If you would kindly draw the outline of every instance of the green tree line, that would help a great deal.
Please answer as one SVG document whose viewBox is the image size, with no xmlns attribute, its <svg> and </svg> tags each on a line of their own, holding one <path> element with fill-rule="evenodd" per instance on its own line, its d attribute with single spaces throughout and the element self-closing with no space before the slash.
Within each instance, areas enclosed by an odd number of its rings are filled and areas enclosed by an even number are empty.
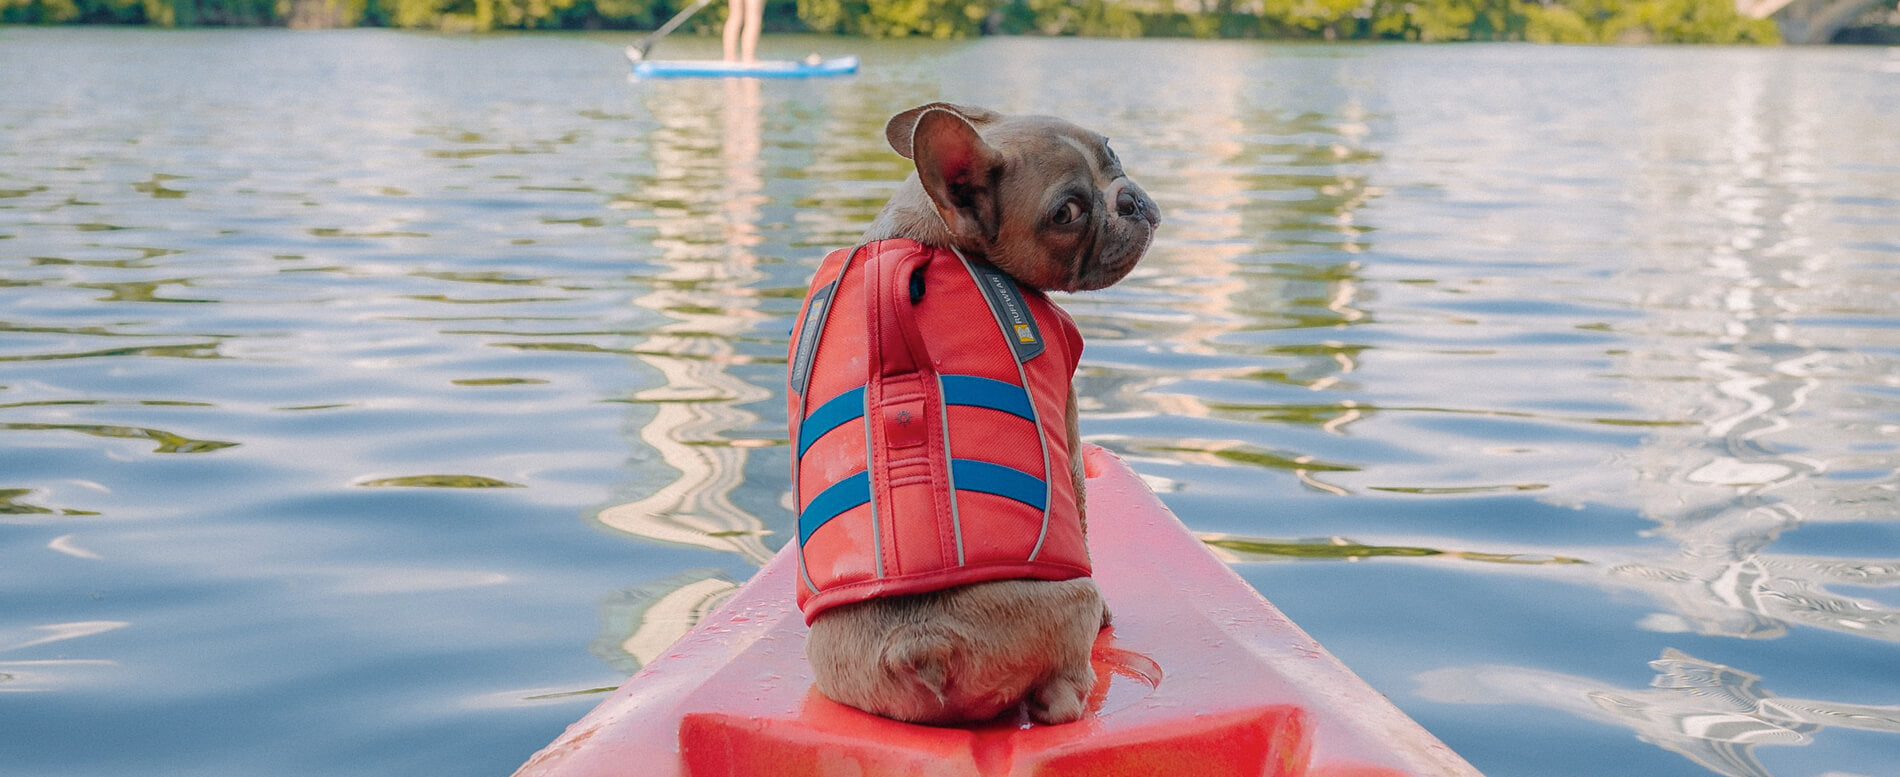
<svg viewBox="0 0 1900 777">
<path fill-rule="evenodd" d="M 1780 40 L 1773 22 L 1740 15 L 1732 0 L 771 0 L 767 6 L 767 29 L 884 37 L 968 37 L 986 34 L 1432 41 L 1504 40 L 1564 43 L 1768 43 Z M 653 29 L 691 0 L 0 0 L 0 23 L 100 23 L 175 26 L 222 25 L 322 27 L 363 26 L 465 30 L 518 29 Z M 723 20 L 726 3 L 714 2 L 693 21 L 704 32 Z"/>
</svg>

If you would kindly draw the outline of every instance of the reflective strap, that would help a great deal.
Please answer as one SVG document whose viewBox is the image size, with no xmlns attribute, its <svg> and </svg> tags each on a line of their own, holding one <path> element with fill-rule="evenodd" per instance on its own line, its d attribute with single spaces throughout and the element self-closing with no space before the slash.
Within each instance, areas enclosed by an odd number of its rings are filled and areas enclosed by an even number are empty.
<svg viewBox="0 0 1900 777">
<path fill-rule="evenodd" d="M 1032 422 L 1036 421 L 1035 413 L 1028 392 L 1022 387 L 1006 382 L 978 376 L 945 374 L 941 376 L 945 404 L 980 407 L 1006 412 Z"/>
<path fill-rule="evenodd" d="M 826 322 L 831 300 L 840 282 L 835 280 L 811 293 L 789 371 L 789 385 L 794 393 L 803 396 L 807 390 L 811 366 Z"/>
<path fill-rule="evenodd" d="M 1044 480 L 1012 467 L 971 459 L 952 459 L 951 466 L 956 489 L 992 494 L 1022 502 L 1040 511 L 1046 510 L 1048 495 L 1048 487 Z"/>
<path fill-rule="evenodd" d="M 1027 361 L 1041 354 L 1045 347 L 1039 327 L 1017 282 L 1010 276 L 986 262 L 972 262 L 959 251 L 955 253 L 971 274 L 1003 332 L 1019 363 Z"/>
<path fill-rule="evenodd" d="M 862 417 L 864 412 L 864 387 L 860 386 L 837 396 L 810 413 L 799 425 L 798 455 L 801 459 L 810 447 L 820 438 L 830 431 L 844 424 Z"/>
<path fill-rule="evenodd" d="M 818 494 L 798 516 L 800 546 L 804 545 L 816 530 L 835 517 L 851 509 L 869 502 L 871 497 L 869 472 L 860 471 L 834 484 Z"/>
</svg>

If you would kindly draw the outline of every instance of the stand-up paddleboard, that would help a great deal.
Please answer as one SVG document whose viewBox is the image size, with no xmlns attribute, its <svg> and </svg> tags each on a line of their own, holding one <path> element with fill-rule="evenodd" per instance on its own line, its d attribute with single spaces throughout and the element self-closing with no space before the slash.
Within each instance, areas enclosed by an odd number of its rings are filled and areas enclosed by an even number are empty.
<svg viewBox="0 0 1900 777">
<path fill-rule="evenodd" d="M 827 59 L 787 60 L 764 60 L 747 63 L 716 60 L 635 60 L 632 65 L 632 76 L 639 78 L 722 77 L 777 78 L 801 78 L 848 75 L 857 72 L 860 58 L 849 55 Z"/>
<path fill-rule="evenodd" d="M 1092 654 L 1098 679 L 1082 721 L 1056 726 L 1031 725 L 1025 713 L 972 727 L 932 727 L 895 722 L 837 704 L 815 692 L 803 649 L 808 631 L 793 601 L 796 558 L 789 550 L 780 553 L 726 603 L 520 768 L 516 777 L 813 777 L 826 774 L 877 777 L 1482 777 L 1476 770 L 1368 686 L 1207 551 L 1122 461 L 1101 448 L 1086 445 L 1089 538 L 1096 580 L 1114 613 L 1115 626 L 1100 633 Z"/>
</svg>

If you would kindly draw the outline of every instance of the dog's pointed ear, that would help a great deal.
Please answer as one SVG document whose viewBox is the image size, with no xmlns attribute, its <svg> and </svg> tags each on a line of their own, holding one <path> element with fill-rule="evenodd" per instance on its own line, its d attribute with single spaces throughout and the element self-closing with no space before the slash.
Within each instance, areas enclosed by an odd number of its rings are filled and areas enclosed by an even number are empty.
<svg viewBox="0 0 1900 777">
<path fill-rule="evenodd" d="M 914 159 L 914 133 L 921 116 L 930 111 L 947 111 L 960 115 L 969 123 L 980 126 L 1001 118 L 1000 114 L 980 107 L 962 106 L 945 102 L 933 102 L 910 109 L 895 116 L 886 124 L 885 133 L 890 146 L 901 156 L 907 159 Z"/>
<path fill-rule="evenodd" d="M 960 112 L 933 108 L 918 115 L 912 135 L 913 153 L 920 182 L 959 247 L 971 248 L 967 241 L 978 240 L 986 242 L 995 236 L 997 194 L 995 190 L 1003 162 L 1001 154 L 982 140 L 975 127 Z"/>
</svg>

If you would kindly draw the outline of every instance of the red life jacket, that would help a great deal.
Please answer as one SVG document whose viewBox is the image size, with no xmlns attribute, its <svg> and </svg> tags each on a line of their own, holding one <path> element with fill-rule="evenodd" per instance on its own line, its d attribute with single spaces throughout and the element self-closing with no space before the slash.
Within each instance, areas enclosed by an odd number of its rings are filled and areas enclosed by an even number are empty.
<svg viewBox="0 0 1900 777">
<path fill-rule="evenodd" d="M 794 449 L 792 483 L 799 530 L 799 604 L 808 623 L 826 608 L 881 596 L 930 592 L 977 582 L 1007 579 L 1064 580 L 1091 574 L 1072 477 L 1064 408 L 1083 343 L 1074 322 L 1039 291 L 1022 289 L 1002 271 L 949 250 L 895 238 L 829 254 L 818 269 L 791 338 L 788 407 Z"/>
</svg>

